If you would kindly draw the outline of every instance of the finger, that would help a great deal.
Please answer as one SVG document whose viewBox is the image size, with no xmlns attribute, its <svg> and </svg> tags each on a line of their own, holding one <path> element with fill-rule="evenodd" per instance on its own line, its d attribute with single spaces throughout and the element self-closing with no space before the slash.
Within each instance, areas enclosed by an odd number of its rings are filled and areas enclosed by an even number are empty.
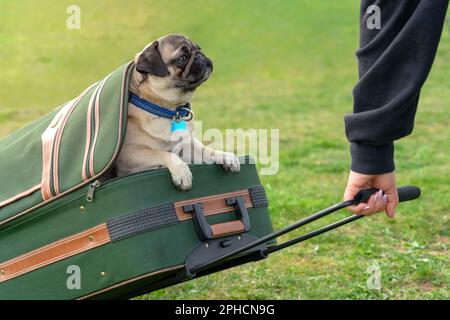
<svg viewBox="0 0 450 320">
<path fill-rule="evenodd" d="M 389 218 L 394 218 L 396 206 L 397 206 L 399 201 L 398 198 L 397 190 L 395 189 L 392 191 L 391 189 L 390 192 L 386 193 L 387 203 L 385 212 Z"/>
<path fill-rule="evenodd" d="M 365 213 L 368 209 L 369 208 L 367 203 L 361 203 L 355 206 L 350 206 L 346 208 L 351 212 L 355 214 L 364 214 L 365 216 Z"/>
<path fill-rule="evenodd" d="M 374 195 L 370 196 L 365 207 L 363 207 L 361 214 L 363 214 L 367 216 L 371 215 L 374 213 L 375 213 L 377 197 L 375 193 Z"/>
<path fill-rule="evenodd" d="M 373 207 L 372 209 L 373 213 L 376 213 L 384 211 L 386 207 L 387 202 L 382 190 L 380 190 L 375 194 L 374 198 L 374 202 Z"/>
<path fill-rule="evenodd" d="M 389 218 L 394 218 L 395 214 L 395 209 L 397 206 L 398 202 L 397 202 L 393 200 L 389 201 L 389 196 L 388 198 L 386 208 L 386 213 Z"/>
<path fill-rule="evenodd" d="M 385 208 L 385 204 L 383 201 L 383 191 L 380 190 L 371 196 L 367 204 L 369 208 L 365 208 L 363 210 L 365 209 L 365 215 L 371 215 L 379 212 L 384 210 Z"/>
<path fill-rule="evenodd" d="M 385 211 L 387 206 L 387 195 L 383 193 L 382 192 L 382 196 L 380 201 L 382 202 L 382 206 L 381 211 L 385 210 L 383 211 Z"/>
<path fill-rule="evenodd" d="M 395 214 L 395 208 L 396 206 L 392 203 L 388 203 L 386 207 L 386 210 L 385 211 L 388 217 L 390 218 L 394 218 Z"/>
<path fill-rule="evenodd" d="M 377 202 L 377 198 L 373 194 L 366 203 L 361 203 L 355 206 L 349 207 L 349 210 L 354 213 L 357 214 L 368 216 L 376 212 Z"/>
</svg>

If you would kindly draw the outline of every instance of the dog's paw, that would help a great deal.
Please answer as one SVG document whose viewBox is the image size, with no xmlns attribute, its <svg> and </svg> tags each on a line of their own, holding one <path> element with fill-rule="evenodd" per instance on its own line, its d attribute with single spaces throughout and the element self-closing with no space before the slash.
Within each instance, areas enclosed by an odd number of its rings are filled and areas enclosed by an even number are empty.
<svg viewBox="0 0 450 320">
<path fill-rule="evenodd" d="M 237 174 L 240 170 L 240 163 L 239 159 L 235 154 L 231 153 L 224 153 L 224 160 L 222 164 L 222 165 L 225 170 L 225 171 L 229 172 L 233 174 Z"/>
<path fill-rule="evenodd" d="M 192 183 L 193 177 L 191 172 L 187 164 L 181 161 L 182 162 L 177 163 L 177 165 L 173 167 L 170 171 L 174 185 L 180 190 L 185 191 L 190 190 L 192 187 Z"/>
</svg>

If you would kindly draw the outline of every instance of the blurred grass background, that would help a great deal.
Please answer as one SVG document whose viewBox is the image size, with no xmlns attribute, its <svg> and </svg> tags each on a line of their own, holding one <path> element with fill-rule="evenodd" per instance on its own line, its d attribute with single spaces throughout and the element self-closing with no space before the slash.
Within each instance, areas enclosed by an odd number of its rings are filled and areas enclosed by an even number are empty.
<svg viewBox="0 0 450 320">
<path fill-rule="evenodd" d="M 216 0 L 170 1 L 70 0 L 12 1 L 0 0 L 0 136 L 4 136 L 74 97 L 86 87 L 130 59 L 147 43 L 168 33 L 183 33 L 195 40 L 214 61 L 216 68 L 211 79 L 199 89 L 193 103 L 198 119 L 202 119 L 204 128 L 280 128 L 280 172 L 276 175 L 262 177 L 271 202 L 270 207 L 276 229 L 340 200 L 344 189 L 349 165 L 348 144 L 344 136 L 343 116 L 352 110 L 351 90 L 357 79 L 355 52 L 358 42 L 359 2 L 354 0 L 322 0 L 220 1 Z M 450 176 L 450 80 L 450 29 L 447 23 L 432 73 L 423 90 L 414 133 L 396 144 L 396 159 L 399 184 L 414 184 L 422 187 L 423 195 L 419 201 L 400 205 L 395 221 L 379 215 L 314 239 L 275 255 L 263 262 L 247 265 L 145 295 L 141 299 L 213 299 L 217 298 L 266 299 L 448 299 L 450 288 L 449 256 Z M 71 3 L 81 7 L 81 30 L 66 29 L 67 8 Z M 367 289 L 367 268 L 376 262 L 382 270 L 381 290 Z"/>
</svg>

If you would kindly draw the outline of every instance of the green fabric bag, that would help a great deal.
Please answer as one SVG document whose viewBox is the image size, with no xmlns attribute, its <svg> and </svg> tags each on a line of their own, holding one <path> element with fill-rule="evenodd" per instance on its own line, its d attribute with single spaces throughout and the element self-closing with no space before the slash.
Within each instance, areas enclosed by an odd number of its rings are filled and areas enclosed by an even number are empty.
<svg viewBox="0 0 450 320">
<path fill-rule="evenodd" d="M 74 190 L 87 184 L 103 174 L 111 167 L 120 150 L 126 130 L 128 99 L 128 84 L 133 64 L 129 63 L 119 68 L 102 80 L 88 88 L 77 98 L 63 105 L 53 112 L 0 140 L 0 211 L 0 228 L 16 218 L 69 193 Z"/>
</svg>

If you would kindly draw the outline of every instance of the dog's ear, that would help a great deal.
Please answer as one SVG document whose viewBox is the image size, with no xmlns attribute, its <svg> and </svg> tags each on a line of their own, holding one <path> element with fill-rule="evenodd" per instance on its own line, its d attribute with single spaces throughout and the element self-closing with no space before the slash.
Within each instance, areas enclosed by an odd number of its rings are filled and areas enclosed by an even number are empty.
<svg viewBox="0 0 450 320">
<path fill-rule="evenodd" d="M 137 59 L 136 68 L 137 71 L 143 74 L 148 74 L 160 77 L 164 77 L 169 75 L 169 71 L 158 50 L 158 43 L 159 42 L 155 41 L 142 52 Z"/>
</svg>

